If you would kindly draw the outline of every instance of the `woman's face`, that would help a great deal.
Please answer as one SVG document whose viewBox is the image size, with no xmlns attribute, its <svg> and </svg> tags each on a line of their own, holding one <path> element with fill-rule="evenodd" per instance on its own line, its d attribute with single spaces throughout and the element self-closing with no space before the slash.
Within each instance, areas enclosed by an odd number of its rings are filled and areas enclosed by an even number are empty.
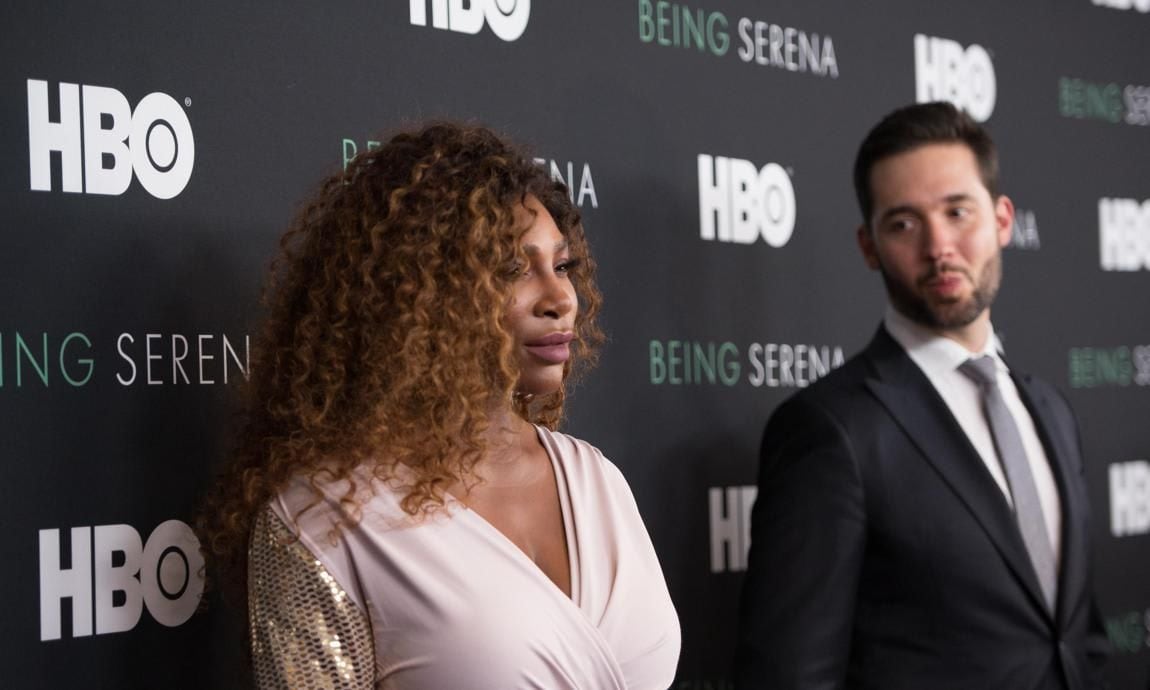
<svg viewBox="0 0 1150 690">
<path fill-rule="evenodd" d="M 504 326 L 512 335 L 520 370 L 517 392 L 534 395 L 545 395 L 558 390 L 563 382 L 565 364 L 570 356 L 569 344 L 574 338 L 575 319 L 578 306 L 576 293 L 569 274 L 577 262 L 571 259 L 567 241 L 544 206 L 532 195 L 519 210 L 521 221 L 530 226 L 520 240 L 526 263 L 517 267 Z"/>
</svg>

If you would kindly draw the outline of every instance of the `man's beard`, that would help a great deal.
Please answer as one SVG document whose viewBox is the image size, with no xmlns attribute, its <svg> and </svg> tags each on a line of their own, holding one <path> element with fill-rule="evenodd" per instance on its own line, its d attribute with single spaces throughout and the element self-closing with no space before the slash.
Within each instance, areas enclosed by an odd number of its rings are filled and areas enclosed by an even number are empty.
<svg viewBox="0 0 1150 690">
<path fill-rule="evenodd" d="M 979 282 L 975 283 L 969 271 L 958 269 L 942 264 L 918 280 L 914 289 L 890 277 L 884 267 L 880 269 L 892 305 L 897 311 L 918 324 L 937 331 L 953 330 L 967 326 L 974 321 L 993 303 L 1001 283 L 1001 251 L 984 265 Z M 947 271 L 960 273 L 974 284 L 972 293 L 968 298 L 930 303 L 923 297 L 921 292 L 928 281 Z"/>
</svg>

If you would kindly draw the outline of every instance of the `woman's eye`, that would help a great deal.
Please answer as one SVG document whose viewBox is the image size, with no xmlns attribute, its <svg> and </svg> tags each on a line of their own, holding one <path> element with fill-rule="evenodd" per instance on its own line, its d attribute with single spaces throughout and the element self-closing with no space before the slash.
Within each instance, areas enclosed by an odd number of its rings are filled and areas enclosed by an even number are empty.
<svg viewBox="0 0 1150 690">
<path fill-rule="evenodd" d="M 527 271 L 527 267 L 521 262 L 515 262 L 508 264 L 503 268 L 502 273 L 506 278 L 514 279 L 525 275 Z"/>
<path fill-rule="evenodd" d="M 568 259 L 557 265 L 554 270 L 558 273 L 568 273 L 574 271 L 580 264 L 582 260 L 576 259 Z"/>
</svg>

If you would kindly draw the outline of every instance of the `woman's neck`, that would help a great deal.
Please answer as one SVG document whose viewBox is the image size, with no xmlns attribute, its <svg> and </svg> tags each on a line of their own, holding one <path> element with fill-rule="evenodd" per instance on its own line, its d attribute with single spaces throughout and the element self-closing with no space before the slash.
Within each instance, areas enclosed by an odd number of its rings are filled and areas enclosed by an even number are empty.
<svg viewBox="0 0 1150 690">
<path fill-rule="evenodd" d="M 509 407 L 504 407 L 488 413 L 489 425 L 483 436 L 487 449 L 472 471 L 489 486 L 515 485 L 535 481 L 539 473 L 538 461 L 540 448 L 535 427 L 517 414 Z"/>
</svg>

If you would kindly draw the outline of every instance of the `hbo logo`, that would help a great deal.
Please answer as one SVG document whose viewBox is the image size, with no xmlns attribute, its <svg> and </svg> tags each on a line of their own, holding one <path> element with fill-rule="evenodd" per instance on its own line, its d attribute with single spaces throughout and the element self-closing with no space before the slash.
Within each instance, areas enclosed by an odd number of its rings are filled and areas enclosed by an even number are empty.
<svg viewBox="0 0 1150 690">
<path fill-rule="evenodd" d="M 468 34 L 476 34 L 484 27 L 485 19 L 494 34 L 505 41 L 514 41 L 522 35 L 526 28 L 530 13 L 530 0 L 414 0 L 410 0 L 410 20 L 412 25 L 427 26 L 427 6 L 430 1 L 433 27 Z"/>
<path fill-rule="evenodd" d="M 1123 10 L 1128 10 L 1135 9 L 1140 12 L 1145 13 L 1150 12 L 1150 0 L 1092 0 L 1092 4 L 1096 6 L 1106 6 L 1114 9 Z"/>
<path fill-rule="evenodd" d="M 52 151 L 60 154 L 63 191 L 113 195 L 123 194 L 131 182 L 133 171 L 141 184 L 151 195 L 161 199 L 172 199 L 185 188 L 191 176 L 195 158 L 195 145 L 189 120 L 180 105 L 167 94 L 153 92 L 144 97 L 133 111 L 124 95 L 112 88 L 64 83 L 59 84 L 59 121 L 50 120 L 47 81 L 28 79 L 27 84 L 28 108 L 30 185 L 32 190 L 48 191 L 52 190 L 51 161 Z"/>
<path fill-rule="evenodd" d="M 1137 460 L 1129 462 L 1112 464 L 1109 468 L 1109 475 L 1111 514 L 1111 533 L 1116 537 L 1150 533 L 1150 463 L 1144 460 Z"/>
<path fill-rule="evenodd" d="M 145 604 L 155 621 L 172 628 L 186 622 L 197 609 L 203 590 L 202 570 L 204 565 L 197 538 L 188 525 L 178 520 L 168 520 L 155 528 L 144 545 L 135 528 L 124 524 L 71 528 L 70 533 L 70 564 L 66 569 L 61 563 L 60 530 L 48 529 L 39 531 L 41 641 L 61 638 L 61 603 L 64 598 L 71 598 L 72 636 L 77 637 L 92 635 L 94 618 L 96 635 L 130 630 L 136 626 Z"/>
<path fill-rule="evenodd" d="M 1099 200 L 1100 267 L 1107 271 L 1133 271 L 1150 268 L 1150 199 L 1140 203 L 1136 199 L 1104 198 Z"/>
<path fill-rule="evenodd" d="M 793 234 L 796 213 L 796 203 L 793 186 L 787 172 L 776 163 L 768 163 L 759 170 L 751 161 L 700 154 L 698 158 L 700 221 L 700 237 L 705 240 L 751 244 L 761 237 L 772 247 L 783 247 Z"/>
<path fill-rule="evenodd" d="M 975 43 L 964 50 L 960 44 L 952 40 L 917 34 L 915 38 L 916 88 L 916 101 L 920 103 L 945 100 L 967 111 L 973 119 L 981 122 L 988 120 L 994 110 L 996 99 L 996 77 L 990 57 L 985 49 Z"/>
</svg>

